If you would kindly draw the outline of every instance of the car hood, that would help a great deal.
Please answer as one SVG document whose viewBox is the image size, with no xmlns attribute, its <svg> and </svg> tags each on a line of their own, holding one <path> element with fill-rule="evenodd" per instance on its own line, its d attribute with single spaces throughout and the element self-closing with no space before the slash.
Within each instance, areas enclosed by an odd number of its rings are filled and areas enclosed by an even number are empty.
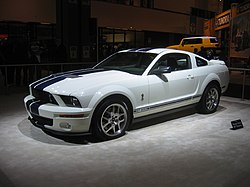
<svg viewBox="0 0 250 187">
<path fill-rule="evenodd" d="M 92 69 L 88 70 L 84 70 L 83 72 L 71 72 L 62 74 L 58 74 L 50 76 L 46 79 L 35 85 L 31 85 L 36 89 L 41 90 L 54 94 L 65 95 L 70 95 L 75 92 L 81 91 L 85 91 L 97 87 L 101 87 L 106 85 L 115 84 L 124 80 L 128 80 L 133 79 L 133 78 L 138 75 L 133 75 L 128 73 L 115 70 L 97 70 Z"/>
</svg>

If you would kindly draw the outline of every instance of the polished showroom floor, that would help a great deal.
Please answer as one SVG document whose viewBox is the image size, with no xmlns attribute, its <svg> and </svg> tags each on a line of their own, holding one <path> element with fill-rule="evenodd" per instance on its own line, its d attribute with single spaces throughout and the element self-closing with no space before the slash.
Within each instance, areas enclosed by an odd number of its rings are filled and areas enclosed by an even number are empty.
<svg viewBox="0 0 250 187">
<path fill-rule="evenodd" d="M 242 187 L 249 186 L 250 182 L 250 101 L 227 97 L 222 97 L 220 106 L 216 113 L 208 115 L 200 115 L 192 108 L 167 116 L 145 121 L 135 124 L 124 137 L 115 140 L 104 142 L 95 142 L 91 136 L 70 138 L 54 137 L 31 125 L 27 118 L 23 103 L 24 92 L 16 94 L 1 95 L 0 102 L 0 186 L 34 187 L 57 186 L 63 187 L 68 186 L 72 187 L 79 186 L 86 187 L 90 186 L 97 187 L 153 187 L 193 186 L 202 187 L 210 186 L 217 187 Z M 232 120 L 242 119 L 244 128 L 236 130 L 230 130 Z"/>
</svg>

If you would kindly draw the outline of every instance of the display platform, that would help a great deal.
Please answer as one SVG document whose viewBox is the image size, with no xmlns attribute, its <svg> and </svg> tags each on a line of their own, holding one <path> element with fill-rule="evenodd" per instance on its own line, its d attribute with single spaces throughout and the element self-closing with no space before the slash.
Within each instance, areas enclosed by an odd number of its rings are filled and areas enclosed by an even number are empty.
<svg viewBox="0 0 250 187">
<path fill-rule="evenodd" d="M 23 105 L 24 94 L 3 95 L 0 99 L 0 141 L 1 145 L 0 164 L 0 186 L 107 186 L 111 187 L 120 186 L 218 186 L 247 186 L 250 182 L 250 121 L 249 117 L 250 111 L 250 102 L 223 96 L 217 112 L 209 115 L 201 115 L 190 109 L 170 115 L 139 122 L 122 137 L 111 141 L 101 142 L 96 142 L 89 136 L 82 137 L 66 138 L 55 137 L 45 133 L 40 129 L 33 126 L 27 119 L 27 115 Z M 231 130 L 231 121 L 239 119 L 242 121 L 244 127 L 236 130 Z"/>
</svg>

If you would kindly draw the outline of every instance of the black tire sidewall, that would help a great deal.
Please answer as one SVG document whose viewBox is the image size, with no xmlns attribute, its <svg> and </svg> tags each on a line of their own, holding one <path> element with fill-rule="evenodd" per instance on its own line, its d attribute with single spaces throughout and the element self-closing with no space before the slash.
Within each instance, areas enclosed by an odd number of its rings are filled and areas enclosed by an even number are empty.
<svg viewBox="0 0 250 187">
<path fill-rule="evenodd" d="M 131 112 L 129 112 L 129 109 L 126 103 L 122 100 L 118 98 L 110 98 L 112 99 L 107 99 L 100 104 L 96 109 L 94 113 L 92 122 L 93 132 L 94 136 L 99 140 L 103 141 L 104 140 L 108 140 L 115 139 L 124 135 L 131 121 Z M 125 126 L 121 132 L 121 133 L 115 136 L 109 136 L 104 133 L 101 127 L 101 120 L 100 122 L 103 113 L 106 109 L 109 106 L 113 104 L 118 104 L 122 105 L 125 109 L 127 114 L 127 121 Z"/>
<path fill-rule="evenodd" d="M 219 106 L 221 93 L 218 85 L 214 84 L 211 84 L 207 86 L 198 105 L 198 110 L 200 113 L 207 114 L 213 113 L 217 110 L 218 106 Z M 218 102 L 215 108 L 212 110 L 207 109 L 206 105 L 206 101 L 208 94 L 211 89 L 212 89 L 215 88 L 217 90 L 218 94 Z"/>
</svg>

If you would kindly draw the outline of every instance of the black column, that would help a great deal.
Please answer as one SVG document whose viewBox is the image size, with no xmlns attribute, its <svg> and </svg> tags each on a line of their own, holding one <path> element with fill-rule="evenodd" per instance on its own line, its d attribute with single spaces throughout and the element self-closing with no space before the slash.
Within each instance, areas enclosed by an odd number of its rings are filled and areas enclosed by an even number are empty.
<svg viewBox="0 0 250 187">
<path fill-rule="evenodd" d="M 57 28 L 57 33 L 58 45 L 62 43 L 66 47 L 67 53 L 68 61 L 75 61 L 73 62 L 86 61 L 88 58 L 88 51 L 90 44 L 89 22 L 90 20 L 90 0 L 57 0 L 57 14 L 56 12 L 57 18 L 56 22 Z"/>
</svg>

